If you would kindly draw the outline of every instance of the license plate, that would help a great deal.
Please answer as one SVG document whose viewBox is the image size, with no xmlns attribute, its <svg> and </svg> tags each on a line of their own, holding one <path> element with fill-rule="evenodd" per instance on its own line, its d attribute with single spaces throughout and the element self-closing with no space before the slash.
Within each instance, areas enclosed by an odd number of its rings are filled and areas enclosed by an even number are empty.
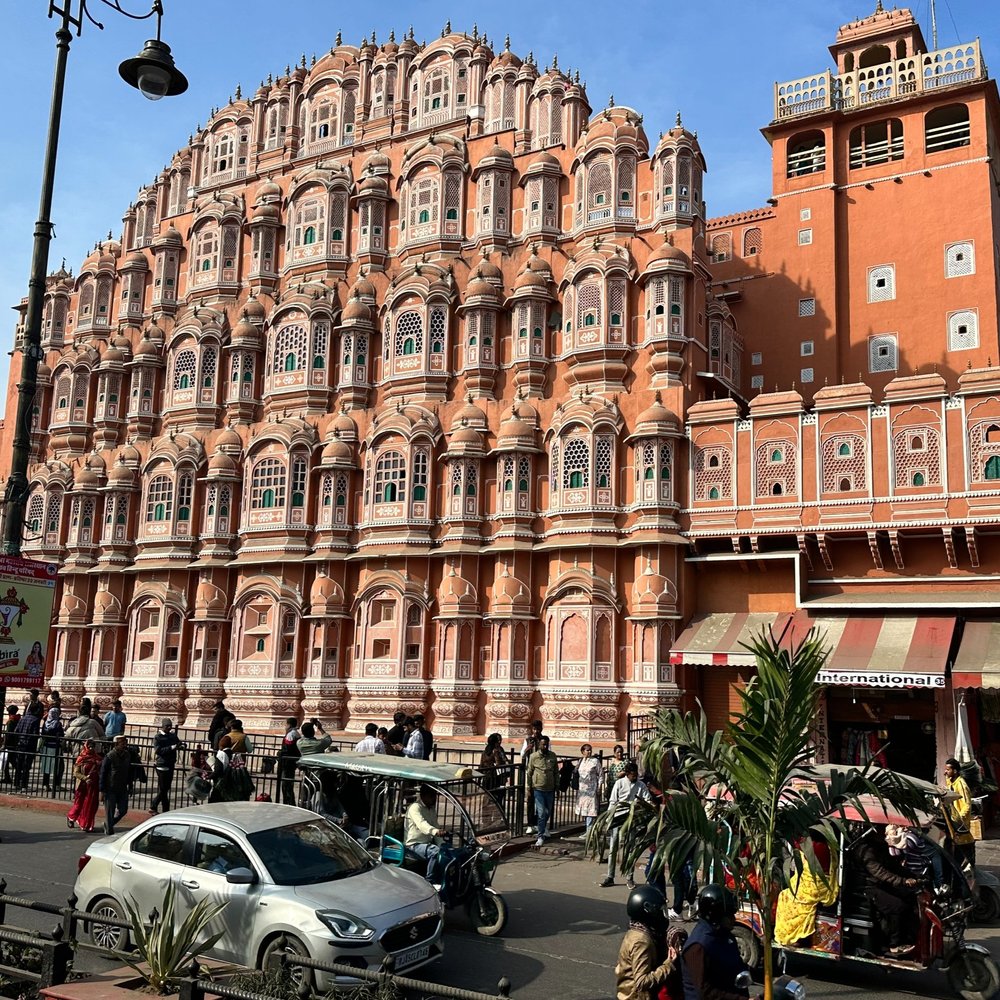
<svg viewBox="0 0 1000 1000">
<path fill-rule="evenodd" d="M 395 956 L 395 961 L 394 965 L 396 969 L 403 969 L 428 958 L 430 949 L 430 944 L 425 944 L 400 953 Z"/>
</svg>

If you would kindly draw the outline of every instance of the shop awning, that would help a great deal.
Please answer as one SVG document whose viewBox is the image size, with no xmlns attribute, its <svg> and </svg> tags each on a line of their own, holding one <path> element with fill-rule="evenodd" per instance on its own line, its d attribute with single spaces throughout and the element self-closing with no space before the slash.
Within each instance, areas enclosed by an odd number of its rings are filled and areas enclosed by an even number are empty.
<svg viewBox="0 0 1000 1000">
<path fill-rule="evenodd" d="M 952 669 L 952 687 L 957 688 L 1000 688 L 1000 622 L 966 621 L 957 657 Z"/>
<path fill-rule="evenodd" d="M 794 613 L 745 613 L 704 615 L 693 620 L 674 643 L 670 656 L 672 664 L 731 666 L 752 666 L 755 658 L 744 646 L 763 628 L 769 627 L 784 647 L 799 643 L 813 626 L 819 629 L 831 653 L 818 678 L 819 684 L 897 688 L 943 688 L 948 655 L 955 626 L 955 618 L 938 616 L 810 615 L 801 610 Z"/>
<path fill-rule="evenodd" d="M 748 643 L 764 628 L 770 627 L 774 635 L 780 636 L 793 616 L 789 613 L 720 613 L 706 615 L 693 619 L 674 644 L 669 655 L 672 664 L 682 664 L 728 666 L 752 666 L 754 662 L 753 654 L 742 645 Z"/>
<path fill-rule="evenodd" d="M 810 620 L 825 637 L 830 653 L 824 669 L 818 676 L 820 684 L 893 688 L 944 688 L 947 659 L 955 626 L 955 617 L 846 615 L 814 617 Z"/>
</svg>

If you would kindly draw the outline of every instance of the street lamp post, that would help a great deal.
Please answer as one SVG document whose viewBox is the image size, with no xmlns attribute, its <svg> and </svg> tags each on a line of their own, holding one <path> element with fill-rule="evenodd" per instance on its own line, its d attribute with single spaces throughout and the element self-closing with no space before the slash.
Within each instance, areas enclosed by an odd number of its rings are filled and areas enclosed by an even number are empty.
<svg viewBox="0 0 1000 1000">
<path fill-rule="evenodd" d="M 12 446 L 11 468 L 4 496 L 4 522 L 0 552 L 5 555 L 20 555 L 29 483 L 27 475 L 30 458 L 34 400 L 37 392 L 37 366 L 42 357 L 41 333 L 52 224 L 50 218 L 68 52 L 74 31 L 80 36 L 85 19 L 103 31 L 103 25 L 95 19 L 88 8 L 88 0 L 50 0 L 48 16 L 60 21 L 56 33 L 56 59 L 42 176 L 39 216 L 35 228 L 22 347 L 21 376 L 17 386 L 18 401 Z M 134 20 L 144 20 L 156 15 L 156 39 L 147 41 L 140 55 L 121 64 L 119 72 L 123 79 L 152 100 L 183 93 L 187 88 L 187 79 L 175 66 L 168 46 L 159 39 L 163 0 L 154 0 L 150 12 L 140 15 L 133 14 L 121 7 L 120 0 L 99 0 L 102 4 Z"/>
</svg>

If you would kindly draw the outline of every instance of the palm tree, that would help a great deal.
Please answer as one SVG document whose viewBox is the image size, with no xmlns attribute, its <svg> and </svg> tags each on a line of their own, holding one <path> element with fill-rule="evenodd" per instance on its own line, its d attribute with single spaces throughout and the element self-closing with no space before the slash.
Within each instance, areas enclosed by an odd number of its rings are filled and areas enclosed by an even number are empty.
<svg viewBox="0 0 1000 1000">
<path fill-rule="evenodd" d="M 844 820 L 836 814 L 849 804 L 865 816 L 863 796 L 876 796 L 881 803 L 890 803 L 915 823 L 915 811 L 923 802 L 922 793 L 906 779 L 880 768 L 834 770 L 814 780 L 808 780 L 813 754 L 811 732 L 821 692 L 815 681 L 828 655 L 822 636 L 814 628 L 797 646 L 782 648 L 781 639 L 765 629 L 746 646 L 755 655 L 757 674 L 739 694 L 742 708 L 721 731 L 709 732 L 703 714 L 662 710 L 654 716 L 655 735 L 644 748 L 645 769 L 655 775 L 670 776 L 669 752 L 675 748 L 682 762 L 663 807 L 635 800 L 619 835 L 625 870 L 630 871 L 650 845 L 655 845 L 653 867 L 678 871 L 689 857 L 706 882 L 732 877 L 738 896 L 756 907 L 762 926 L 765 1000 L 773 1000 L 774 903 L 786 877 L 789 859 L 818 871 L 818 863 L 807 845 L 801 854 L 794 849 L 812 836 L 823 837 L 835 851 Z M 595 853 L 613 820 L 607 812 L 593 826 L 588 846 Z"/>
</svg>

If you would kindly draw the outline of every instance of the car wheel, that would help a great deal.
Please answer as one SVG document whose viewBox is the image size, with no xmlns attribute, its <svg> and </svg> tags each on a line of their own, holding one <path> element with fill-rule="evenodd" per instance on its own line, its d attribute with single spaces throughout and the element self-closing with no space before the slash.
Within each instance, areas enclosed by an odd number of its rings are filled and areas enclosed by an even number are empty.
<svg viewBox="0 0 1000 1000">
<path fill-rule="evenodd" d="M 761 944 L 756 935 L 750 928 L 742 924 L 736 924 L 732 932 L 737 944 L 740 956 L 749 969 L 754 970 L 759 968 L 763 959 L 763 952 Z"/>
<path fill-rule="evenodd" d="M 111 951 L 129 951 L 129 932 L 124 928 L 104 923 L 90 922 L 87 925 L 87 932 L 92 943 L 99 948 Z M 105 897 L 94 903 L 88 913 L 97 918 L 109 918 L 126 922 L 129 918 L 122 904 L 110 897 Z"/>
<path fill-rule="evenodd" d="M 310 957 L 307 947 L 297 938 L 291 935 L 281 935 L 270 940 L 263 951 L 260 964 L 260 969 L 265 972 L 276 972 L 282 968 L 282 956 L 293 957 Z M 301 966 L 288 964 L 287 968 L 290 981 L 297 989 L 303 982 L 312 989 L 314 983 L 313 970 Z"/>
<path fill-rule="evenodd" d="M 948 968 L 947 976 L 950 987 L 963 1000 L 991 1000 L 1000 988 L 1000 973 L 996 964 L 990 957 L 971 951 L 965 951 L 955 955 Z"/>
<path fill-rule="evenodd" d="M 471 898 L 468 905 L 468 910 L 471 921 L 478 934 L 485 936 L 494 936 L 500 933 L 506 924 L 508 917 L 508 908 L 503 896 L 491 888 L 487 887 L 482 889 Z"/>
<path fill-rule="evenodd" d="M 1000 916 L 1000 897 L 991 887 L 980 887 L 977 895 L 974 900 L 974 904 L 971 916 L 973 922 L 979 924 L 995 922 Z"/>
</svg>

